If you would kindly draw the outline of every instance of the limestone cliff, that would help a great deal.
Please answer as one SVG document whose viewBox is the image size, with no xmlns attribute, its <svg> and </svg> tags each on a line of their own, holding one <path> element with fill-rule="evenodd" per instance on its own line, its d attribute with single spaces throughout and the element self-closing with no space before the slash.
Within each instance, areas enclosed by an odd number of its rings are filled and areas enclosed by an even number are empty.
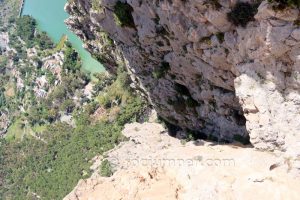
<svg viewBox="0 0 300 200">
<path fill-rule="evenodd" d="M 69 26 L 85 43 L 86 48 L 114 74 L 119 64 L 125 64 L 132 78 L 135 87 L 146 97 L 156 110 L 158 114 L 171 123 L 192 131 L 202 138 L 218 139 L 228 141 L 235 139 L 245 138 L 250 135 L 251 142 L 256 148 L 271 150 L 277 149 L 289 151 L 288 146 L 293 150 L 300 146 L 300 96 L 299 92 L 300 86 L 300 45 L 299 10 L 291 8 L 280 10 L 276 9 L 266 1 L 261 2 L 248 0 L 242 0 L 253 7 L 253 17 L 245 24 L 239 24 L 232 20 L 228 20 L 228 14 L 236 8 L 237 0 L 221 0 L 215 1 L 195 0 L 73 0 L 67 4 L 66 9 L 72 16 L 66 21 Z"/>
</svg>

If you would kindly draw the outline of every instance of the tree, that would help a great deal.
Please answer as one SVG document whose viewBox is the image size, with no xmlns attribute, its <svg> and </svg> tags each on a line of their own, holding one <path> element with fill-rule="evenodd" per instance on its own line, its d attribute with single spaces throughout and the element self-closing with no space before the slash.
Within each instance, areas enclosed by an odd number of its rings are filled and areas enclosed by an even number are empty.
<svg viewBox="0 0 300 200">
<path fill-rule="evenodd" d="M 34 106 L 29 110 L 28 115 L 28 119 L 31 125 L 33 125 L 37 124 L 41 122 L 41 116 L 40 109 L 38 107 Z"/>
<path fill-rule="evenodd" d="M 68 99 L 66 100 L 62 103 L 62 104 L 60 108 L 60 110 L 67 113 L 71 113 L 75 107 L 76 106 L 74 102 L 72 101 L 74 100 Z"/>
<path fill-rule="evenodd" d="M 65 58 L 64 57 L 63 69 L 67 69 L 68 71 L 75 72 L 81 68 L 81 64 L 80 59 L 78 54 L 72 47 L 70 43 L 66 43 Z"/>
<path fill-rule="evenodd" d="M 31 46 L 32 44 L 33 43 L 29 42 L 33 40 L 35 31 L 36 23 L 35 18 L 34 20 L 31 16 L 25 15 L 27 16 L 23 16 L 17 19 L 16 24 L 16 31 L 18 36 L 27 43 L 30 43 L 27 45 Z"/>
</svg>

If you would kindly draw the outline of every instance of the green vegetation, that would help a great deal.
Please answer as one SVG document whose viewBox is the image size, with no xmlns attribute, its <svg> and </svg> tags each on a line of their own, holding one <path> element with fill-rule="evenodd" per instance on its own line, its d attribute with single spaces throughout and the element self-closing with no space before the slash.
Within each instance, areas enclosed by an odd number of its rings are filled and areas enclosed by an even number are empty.
<svg viewBox="0 0 300 200">
<path fill-rule="evenodd" d="M 109 177 L 113 175 L 113 171 L 111 163 L 107 160 L 103 160 L 100 167 L 100 175 L 105 177 Z"/>
<path fill-rule="evenodd" d="M 92 0 L 92 9 L 99 12 L 99 13 L 103 12 L 103 9 L 101 5 L 101 0 Z"/>
<path fill-rule="evenodd" d="M 64 61 L 60 75 L 61 81 L 59 85 L 52 85 L 48 96 L 41 100 L 35 97 L 33 90 L 35 77 L 44 74 L 50 79 L 56 80 L 55 76 L 46 70 L 29 65 L 19 68 L 25 85 L 31 90 L 15 89 L 16 95 L 7 102 L 3 89 L 0 95 L 4 106 L 16 114 L 8 131 L 8 136 L 0 141 L 0 193 L 1 199 L 7 200 L 14 199 L 34 199 L 38 198 L 45 199 L 61 199 L 72 190 L 79 180 L 88 177 L 91 173 L 90 167 L 92 158 L 111 149 L 124 139 L 120 133 L 125 123 L 136 121 L 141 117 L 145 104 L 129 87 L 130 82 L 127 74 L 123 67 L 119 67 L 117 75 L 113 76 L 104 73 L 95 75 L 95 84 L 93 92 L 94 99 L 83 98 L 83 89 L 91 81 L 88 75 L 81 71 L 81 60 L 77 53 L 67 41 L 59 48 L 64 51 Z M 111 165 L 105 161 L 101 168 L 103 175 L 108 176 L 112 174 Z M 74 125 L 59 122 L 62 115 L 72 115 L 74 120 Z M 105 115 L 93 116 L 100 107 L 106 110 Z M 20 104 L 24 107 L 25 113 L 19 113 L 17 108 Z M 0 79 L 1 83 L 7 82 L 6 76 Z M 31 37 L 23 36 L 31 43 Z"/>
<path fill-rule="evenodd" d="M 63 66 L 64 69 L 74 72 L 81 69 L 81 64 L 79 56 L 77 52 L 72 48 L 71 43 L 67 42 L 66 45 L 67 47 L 65 51 L 65 58 Z"/>
<path fill-rule="evenodd" d="M 2 68 L 3 69 L 6 67 L 8 59 L 4 56 L 1 56 L 1 52 L 0 53 L 0 73 Z M 1 48 L 0 50 L 1 51 Z"/>
<path fill-rule="evenodd" d="M 114 15 L 117 26 L 118 25 L 122 27 L 128 27 L 135 28 L 134 20 L 132 14 L 133 9 L 128 3 L 124 3 L 120 1 L 119 1 L 115 4 L 114 9 Z"/>
<path fill-rule="evenodd" d="M 257 12 L 257 8 L 258 4 L 251 4 L 247 2 L 238 2 L 234 7 L 231 12 L 230 12 L 227 14 L 228 20 L 234 24 L 234 25 L 239 26 L 246 27 L 247 25 L 250 21 L 254 21 L 254 17 Z"/>
<path fill-rule="evenodd" d="M 25 126 L 24 122 L 22 118 L 19 118 L 15 120 L 9 128 L 6 135 L 6 139 L 10 141 L 11 140 L 17 139 L 21 139 L 24 135 L 29 133 L 30 129 L 28 129 Z"/>
<path fill-rule="evenodd" d="M 76 120 L 76 128 L 66 124 L 58 122 L 43 128 L 43 132 L 38 135 L 38 139 L 29 135 L 25 136 L 22 140 L 2 141 L 0 145 L 2 148 L 1 158 L 4 164 L 0 170 L 0 178 L 5 181 L 1 184 L 0 195 L 5 199 L 33 199 L 34 195 L 38 195 L 43 199 L 61 199 L 70 192 L 80 179 L 88 177 L 91 172 L 89 168 L 91 164 L 90 160 L 95 156 L 103 153 L 112 148 L 122 140 L 121 131 L 125 123 L 137 120 L 141 114 L 144 106 L 143 102 L 135 95 L 131 93 L 127 88 L 127 83 L 128 78 L 123 70 L 119 70 L 119 74 L 113 83 L 103 90 L 103 92 L 111 92 L 110 94 L 122 99 L 115 107 L 119 107 L 120 111 L 116 115 L 114 121 L 99 121 L 93 123 L 89 115 L 95 111 L 94 103 L 87 104 L 85 107 L 77 109 L 74 115 Z M 101 167 L 101 173 L 105 176 L 113 175 L 110 162 L 104 161 Z"/>
<path fill-rule="evenodd" d="M 64 46 L 67 41 L 68 40 L 67 35 L 63 35 L 60 40 L 58 44 L 57 43 L 56 47 L 54 51 L 58 51 L 63 50 Z"/>
<path fill-rule="evenodd" d="M 247 136 L 242 136 L 237 134 L 236 136 L 235 134 L 233 139 L 238 142 L 239 142 L 244 145 L 246 145 L 250 144 L 250 138 L 247 134 Z"/>
<path fill-rule="evenodd" d="M 206 36 L 208 37 L 204 37 L 199 40 L 201 41 L 199 42 L 204 43 L 208 45 L 211 45 L 212 44 L 211 37 L 212 36 Z"/>
<path fill-rule="evenodd" d="M 107 62 L 107 58 L 103 55 L 99 54 L 93 54 L 92 57 L 96 60 L 101 63 L 106 63 Z"/>
<path fill-rule="evenodd" d="M 170 70 L 170 66 L 168 62 L 162 62 L 161 65 L 155 68 L 152 74 L 155 79 L 159 79 L 164 77 L 166 73 Z"/>
<path fill-rule="evenodd" d="M 216 34 L 216 36 L 221 44 L 222 43 L 224 42 L 224 33 L 220 32 Z"/>
<path fill-rule="evenodd" d="M 4 151 L 1 155 L 3 155 L 4 164 L 1 173 L 5 178 L 4 186 L 0 188 L 0 195 L 9 200 L 11 196 L 14 199 L 32 199 L 33 192 L 45 199 L 60 199 L 73 189 L 79 179 L 87 177 L 90 173 L 89 167 L 92 163 L 88 162 L 97 154 L 101 154 L 115 146 L 122 138 L 120 133 L 125 121 L 129 121 L 135 117 L 135 108 L 131 102 L 123 108 L 125 111 L 120 113 L 117 118 L 116 123 L 97 123 L 95 126 L 83 120 L 77 120 L 77 127 L 73 128 L 66 124 L 58 123 L 49 126 L 45 132 L 41 136 L 40 141 L 28 136 L 21 141 L 15 141 L 8 143 L 4 141 L 2 143 Z M 101 168 L 101 173 L 107 176 L 112 174 L 111 168 L 109 163 L 104 162 Z M 20 149 L 23 153 L 21 156 L 19 153 Z M 79 118 L 83 118 L 82 114 Z"/>
<path fill-rule="evenodd" d="M 28 16 L 24 16 L 24 17 L 19 18 L 16 23 L 17 27 L 17 32 L 18 36 L 19 36 L 26 42 L 28 42 L 34 38 L 34 34 L 36 23 L 34 19 L 32 17 Z"/>
<path fill-rule="evenodd" d="M 35 19 L 34 19 L 30 16 L 22 16 L 16 20 L 16 33 L 22 40 L 26 42 L 28 48 L 29 47 L 30 48 L 36 45 L 38 45 L 40 48 L 44 50 L 45 49 L 53 48 L 53 43 L 50 38 L 49 38 L 45 32 L 37 32 L 36 34 L 36 24 L 37 26 Z"/>
<path fill-rule="evenodd" d="M 124 140 L 121 131 L 126 123 L 137 121 L 142 117 L 145 105 L 143 101 L 130 89 L 130 80 L 124 68 L 120 66 L 115 76 L 104 73 L 94 75 L 95 79 L 91 80 L 89 75 L 81 71 L 81 58 L 64 36 L 56 47 L 46 34 L 37 30 L 35 20 L 29 16 L 24 16 L 17 19 L 11 19 L 8 29 L 10 41 L 9 46 L 17 51 L 0 52 L 0 112 L 8 115 L 9 128 L 4 138 L 0 139 L 0 200 L 61 199 L 72 190 L 79 180 L 88 177 L 92 172 L 90 168 L 93 158 L 115 147 L 119 142 Z M 129 9 L 129 6 L 120 5 L 116 10 L 122 22 L 122 26 L 130 26 L 129 19 L 119 14 Z M 113 172 L 109 161 L 104 161 L 100 169 L 105 176 L 110 176 Z M 95 84 L 91 91 L 93 98 L 88 97 L 85 93 L 90 83 Z M 113 45 L 113 41 L 103 32 L 102 37 L 106 40 L 108 45 Z M 13 61 L 13 68 L 6 64 Z"/>
<path fill-rule="evenodd" d="M 104 32 L 100 32 L 100 36 L 103 41 L 104 45 L 108 46 L 112 46 L 114 42 L 110 37 L 108 34 L 109 33 Z M 103 46 L 102 48 L 104 48 Z"/>
<path fill-rule="evenodd" d="M 75 129 L 65 124 L 60 123 L 48 127 L 48 130 L 42 136 L 41 141 L 31 137 L 24 138 L 22 142 L 14 141 L 7 143 L 3 142 L 4 149 L 4 163 L 2 172 L 6 178 L 4 183 L 4 187 L 1 187 L 0 192 L 1 196 L 7 199 L 32 199 L 33 191 L 44 199 L 61 199 L 69 192 L 70 192 L 77 183 L 79 179 L 87 177 L 90 173 L 89 166 L 89 162 L 95 155 L 100 154 L 112 148 L 119 141 L 121 129 L 113 125 L 103 124 L 99 124 L 90 127 L 80 126 Z M 20 149 L 24 153 L 20 156 Z"/>
<path fill-rule="evenodd" d="M 94 77 L 98 80 L 95 84 L 93 88 L 94 93 L 97 94 L 102 91 L 108 86 L 112 84 L 115 80 L 115 77 L 114 77 L 110 75 L 105 72 L 100 73 L 94 74 Z"/>
</svg>

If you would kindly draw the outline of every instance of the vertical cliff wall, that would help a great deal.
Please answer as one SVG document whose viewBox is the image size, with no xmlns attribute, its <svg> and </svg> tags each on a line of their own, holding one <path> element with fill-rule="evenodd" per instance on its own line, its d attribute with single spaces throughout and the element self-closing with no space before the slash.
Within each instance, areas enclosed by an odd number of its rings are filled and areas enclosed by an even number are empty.
<svg viewBox="0 0 300 200">
<path fill-rule="evenodd" d="M 142 0 L 72 0 L 67 4 L 66 9 L 72 16 L 66 21 L 69 26 L 78 36 L 84 40 L 86 48 L 114 74 L 118 65 L 125 64 L 134 82 L 134 86 L 145 96 L 157 111 L 159 115 L 171 123 L 192 131 L 203 137 L 230 141 L 234 139 L 243 139 L 250 135 L 251 142 L 256 148 L 271 150 L 278 149 L 285 150 L 289 147 L 299 145 L 300 139 L 300 84 L 299 63 L 300 47 L 299 10 L 295 8 L 280 10 L 276 9 L 266 1 L 244 1 L 241 5 L 235 0 Z M 242 21 L 236 20 L 240 17 L 247 20 Z M 247 16 L 239 16 L 246 12 Z"/>
</svg>

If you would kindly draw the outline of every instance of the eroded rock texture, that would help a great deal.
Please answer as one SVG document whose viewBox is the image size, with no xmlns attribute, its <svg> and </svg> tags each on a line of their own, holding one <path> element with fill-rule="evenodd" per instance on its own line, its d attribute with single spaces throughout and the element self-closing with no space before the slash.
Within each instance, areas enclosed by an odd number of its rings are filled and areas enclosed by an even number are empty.
<svg viewBox="0 0 300 200">
<path fill-rule="evenodd" d="M 299 173 L 293 169 L 300 164 L 300 161 L 295 161 L 285 162 L 283 158 L 279 159 L 274 153 L 256 151 L 250 148 L 242 148 L 232 145 L 218 145 L 208 142 L 199 141 L 195 142 L 190 142 L 184 145 L 178 140 L 169 136 L 160 124 L 150 123 L 141 124 L 135 123 L 126 125 L 123 134 L 130 139 L 105 155 L 106 159 L 109 160 L 115 172 L 112 177 L 100 177 L 99 172 L 99 168 L 102 159 L 98 157 L 94 158 L 94 163 L 92 169 L 96 170 L 90 178 L 80 181 L 71 193 L 66 196 L 63 200 L 139 200 L 143 199 L 152 200 L 222 200 L 242 199 L 244 200 L 263 199 L 277 199 L 298 200 L 300 183 Z"/>
<path fill-rule="evenodd" d="M 110 72 L 115 72 L 119 64 L 125 63 L 137 89 L 141 91 L 161 116 L 171 123 L 214 139 L 229 140 L 250 136 L 251 142 L 256 148 L 272 150 L 277 149 L 285 150 L 289 146 L 299 146 L 300 138 L 300 97 L 299 93 L 300 83 L 299 65 L 300 43 L 300 29 L 296 26 L 299 13 L 299 9 L 290 9 L 283 11 L 274 11 L 272 6 L 264 1 L 259 5 L 255 19 L 248 23 L 246 27 L 237 27 L 227 20 L 227 15 L 233 8 L 237 1 L 231 0 L 208 1 L 204 0 L 73 0 L 65 8 L 72 16 L 66 21 L 70 28 L 85 41 L 85 47 L 101 61 Z M 121 24 L 116 10 L 120 9 L 126 12 L 125 19 Z M 252 3 L 252 1 L 242 1 Z"/>
</svg>

